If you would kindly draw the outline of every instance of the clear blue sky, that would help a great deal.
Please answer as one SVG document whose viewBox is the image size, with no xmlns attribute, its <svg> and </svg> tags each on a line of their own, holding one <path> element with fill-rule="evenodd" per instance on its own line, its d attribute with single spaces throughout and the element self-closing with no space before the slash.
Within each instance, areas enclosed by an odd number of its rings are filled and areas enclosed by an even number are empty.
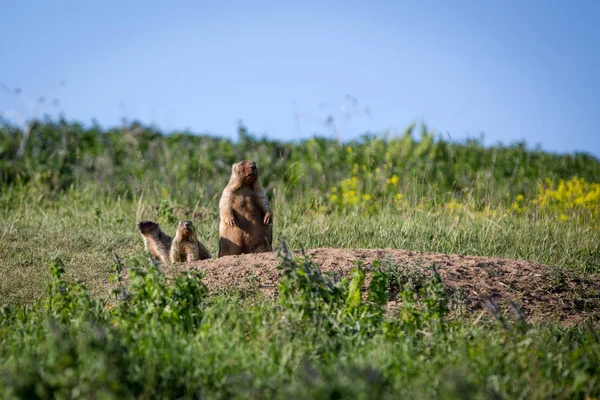
<svg viewBox="0 0 600 400">
<path fill-rule="evenodd" d="M 350 139 L 366 132 L 401 132 L 413 121 L 424 121 L 436 131 L 452 138 L 478 137 L 483 131 L 486 144 L 507 143 L 525 139 L 532 146 L 538 143 L 546 150 L 564 152 L 583 150 L 600 157 L 600 0 L 493 0 L 299 1 L 97 1 L 93 0 L 15 1 L 0 0 L 0 82 L 11 90 L 17 87 L 34 100 L 42 96 L 48 98 L 41 111 L 53 115 L 63 111 L 67 119 L 88 123 L 95 117 L 103 127 L 118 125 L 123 117 L 155 125 L 165 131 L 188 129 L 194 132 L 236 137 L 237 120 L 242 119 L 251 132 L 275 138 L 309 137 L 314 133 L 333 135 L 333 130 L 323 123 L 332 114 L 343 139 Z M 0 90 L 0 110 L 6 118 L 29 114 L 31 109 L 25 99 Z M 355 116 L 342 118 L 342 107 Z M 359 99 L 355 105 L 346 95 Z M 60 105 L 50 103 L 56 97 Z"/>
</svg>

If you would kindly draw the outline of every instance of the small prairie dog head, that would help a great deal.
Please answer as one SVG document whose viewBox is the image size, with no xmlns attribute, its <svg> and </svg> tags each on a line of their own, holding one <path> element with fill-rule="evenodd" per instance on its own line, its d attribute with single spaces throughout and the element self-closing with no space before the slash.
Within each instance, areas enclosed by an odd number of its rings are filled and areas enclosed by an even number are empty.
<svg viewBox="0 0 600 400">
<path fill-rule="evenodd" d="M 160 228 L 158 223 L 151 221 L 141 221 L 136 225 L 138 232 L 144 236 L 152 236 L 157 234 L 160 232 Z"/>
<path fill-rule="evenodd" d="M 190 238 L 194 236 L 196 231 L 192 221 L 186 220 L 184 221 L 180 221 L 178 225 L 176 236 L 177 238 L 181 239 L 186 238 Z"/>
<path fill-rule="evenodd" d="M 252 185 L 258 181 L 258 171 L 257 166 L 255 162 L 250 160 L 245 160 L 233 164 L 232 169 L 232 179 L 237 178 L 236 180 L 241 180 L 245 184 Z"/>
</svg>

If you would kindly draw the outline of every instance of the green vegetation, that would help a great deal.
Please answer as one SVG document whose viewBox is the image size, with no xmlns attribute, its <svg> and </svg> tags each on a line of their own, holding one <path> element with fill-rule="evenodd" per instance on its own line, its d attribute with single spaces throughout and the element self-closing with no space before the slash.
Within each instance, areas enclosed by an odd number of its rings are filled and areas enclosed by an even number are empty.
<svg viewBox="0 0 600 400">
<path fill-rule="evenodd" d="M 5 397 L 34 398 L 58 397 L 181 398 L 261 398 L 265 397 L 290 398 L 396 398 L 400 397 L 485 398 L 514 398 L 583 397 L 600 395 L 600 337 L 593 327 L 530 327 L 523 320 L 487 322 L 444 319 L 451 306 L 436 271 L 423 277 L 385 261 L 375 265 L 367 296 L 362 298 L 360 290 L 366 274 L 359 264 L 350 279 L 339 280 L 323 275 L 308 258 L 294 258 L 285 252 L 281 259 L 282 277 L 279 301 L 228 294 L 208 294 L 198 274 L 186 272 L 170 283 L 157 267 L 132 262 L 129 286 L 118 284 L 120 265 L 115 265 L 114 301 L 93 300 L 79 283 L 71 284 L 63 279 L 64 265 L 57 259 L 50 264 L 52 279 L 45 297 L 33 307 L 4 309 L 0 326 L 0 383 Z M 390 316 L 382 309 L 388 297 L 402 298 L 402 308 Z"/>
<path fill-rule="evenodd" d="M 371 273 L 372 280 L 366 297 L 357 290 L 366 277 L 359 265 L 349 281 L 322 275 L 309 259 L 291 257 L 284 246 L 281 259 L 282 279 L 277 300 L 265 299 L 258 293 L 209 293 L 197 274 L 188 273 L 170 282 L 160 270 L 142 263 L 142 243 L 134 224 L 141 219 L 154 219 L 171 233 L 179 219 L 192 219 L 209 250 L 216 254 L 219 196 L 229 177 L 231 163 L 243 159 L 255 159 L 275 213 L 275 242 L 284 238 L 292 249 L 322 247 L 391 248 L 518 258 L 564 267 L 578 274 L 600 273 L 600 161 L 586 154 L 558 155 L 526 149 L 524 145 L 484 147 L 479 142 L 447 143 L 422 128 L 417 141 L 412 128 L 399 138 L 366 137 L 346 144 L 319 138 L 289 143 L 254 138 L 241 127 L 238 141 L 178 133 L 166 136 L 140 125 L 106 131 L 73 123 L 45 121 L 34 125 L 21 157 L 16 156 L 24 134 L 14 127 L 0 126 L 0 350 L 0 389 L 5 397 L 157 397 L 299 397 L 586 398 L 600 397 L 600 341 L 593 327 L 530 326 L 520 319 L 476 320 L 467 315 L 444 318 L 452 307 L 435 272 L 422 277 L 384 260 Z M 115 251 L 130 270 L 128 286 L 119 281 L 121 265 L 112 260 Z M 401 309 L 394 313 L 383 312 L 388 297 L 402 299 Z"/>
</svg>

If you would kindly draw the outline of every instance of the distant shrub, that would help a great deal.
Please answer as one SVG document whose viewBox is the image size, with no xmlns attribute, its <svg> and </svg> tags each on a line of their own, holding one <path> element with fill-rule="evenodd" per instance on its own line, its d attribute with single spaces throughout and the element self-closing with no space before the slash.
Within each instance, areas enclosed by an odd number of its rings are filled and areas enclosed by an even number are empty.
<svg viewBox="0 0 600 400">
<path fill-rule="evenodd" d="M 262 180 L 270 195 L 276 194 L 288 200 L 303 198 L 307 204 L 317 203 L 321 199 L 334 208 L 356 206 L 373 212 L 382 204 L 396 204 L 401 207 L 427 198 L 429 202 L 446 202 L 453 196 L 468 197 L 480 205 L 503 203 L 509 207 L 516 195 L 535 192 L 539 178 L 568 180 L 575 176 L 592 183 L 600 183 L 600 161 L 586 153 L 560 155 L 527 149 L 523 143 L 507 146 L 484 147 L 480 141 L 448 142 L 421 127 L 418 141 L 414 126 L 409 127 L 403 135 L 388 138 L 368 136 L 341 144 L 334 140 L 318 137 L 290 143 L 252 137 L 242 126 L 238 141 L 186 133 L 175 133 L 163 136 L 160 132 L 136 122 L 125 128 L 104 131 L 97 126 L 85 127 L 81 124 L 47 120 L 34 123 L 22 157 L 15 157 L 24 133 L 13 126 L 0 125 L 0 186 L 28 185 L 50 193 L 88 188 L 108 194 L 127 197 L 149 191 L 163 199 L 170 196 L 189 197 L 201 192 L 210 197 L 218 194 L 227 181 L 232 163 L 241 159 L 253 159 L 258 163 Z"/>
</svg>

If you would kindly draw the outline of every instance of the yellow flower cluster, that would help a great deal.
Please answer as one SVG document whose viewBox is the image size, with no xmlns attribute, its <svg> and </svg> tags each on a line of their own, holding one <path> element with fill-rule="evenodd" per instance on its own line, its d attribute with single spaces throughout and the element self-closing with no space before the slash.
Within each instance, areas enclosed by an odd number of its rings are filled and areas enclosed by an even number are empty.
<svg viewBox="0 0 600 400">
<path fill-rule="evenodd" d="M 577 214 L 588 214 L 595 218 L 600 217 L 600 183 L 591 183 L 582 178 L 575 177 L 567 181 L 561 179 L 556 186 L 549 178 L 539 183 L 537 197 L 533 202 L 540 210 L 553 212 L 557 214 L 559 219 L 566 220 Z"/>
<path fill-rule="evenodd" d="M 358 177 L 354 176 L 347 179 L 342 180 L 340 184 L 340 189 L 334 186 L 331 190 L 330 200 L 333 202 L 343 206 L 354 205 L 358 203 L 360 199 L 359 194 L 359 182 Z"/>
<path fill-rule="evenodd" d="M 401 179 L 396 175 L 388 175 L 385 171 L 392 167 L 385 164 L 382 168 L 376 167 L 374 172 L 365 164 L 359 165 L 355 162 L 352 167 L 352 177 L 342 180 L 338 186 L 331 188 L 329 199 L 331 204 L 338 207 L 343 207 L 359 205 L 364 206 L 369 210 L 376 207 L 380 204 L 379 200 L 390 200 L 399 206 L 406 206 L 408 202 L 404 199 L 404 195 L 398 190 L 398 185 Z"/>
<path fill-rule="evenodd" d="M 564 221 L 574 218 L 594 218 L 597 222 L 600 217 L 600 183 L 591 183 L 582 178 L 575 177 L 569 180 L 560 180 L 558 184 L 554 184 L 550 178 L 539 182 L 537 194 L 533 200 L 526 198 L 526 194 L 518 194 L 507 208 L 504 204 L 495 204 L 479 205 L 472 199 L 465 199 L 461 200 L 454 198 L 444 204 L 443 208 L 445 212 L 458 215 L 466 213 L 472 216 L 488 217 L 505 215 L 509 213 L 520 214 L 528 214 L 532 212 L 548 212 L 559 220 Z M 408 208 L 410 204 L 400 189 L 402 186 L 400 177 L 392 173 L 391 166 L 386 163 L 379 167 L 371 167 L 365 164 L 360 165 L 355 163 L 352 167 L 352 175 L 330 190 L 329 207 L 343 208 L 357 206 L 367 212 L 372 212 L 384 205 L 393 205 L 398 208 Z M 412 203 L 412 207 L 429 209 L 436 206 L 425 198 L 421 198 L 416 204 Z"/>
<path fill-rule="evenodd" d="M 522 213 L 526 210 L 525 199 L 524 195 L 520 194 L 519 194 L 511 205 L 510 210 L 517 213 Z"/>
<path fill-rule="evenodd" d="M 462 209 L 463 207 L 464 206 L 460 203 L 454 198 L 452 198 L 450 202 L 444 204 L 444 207 L 448 212 L 453 213 L 454 213 Z"/>
<path fill-rule="evenodd" d="M 397 175 L 391 175 L 393 176 L 387 179 L 387 184 L 390 185 L 397 185 L 399 180 L 399 179 Z"/>
</svg>

